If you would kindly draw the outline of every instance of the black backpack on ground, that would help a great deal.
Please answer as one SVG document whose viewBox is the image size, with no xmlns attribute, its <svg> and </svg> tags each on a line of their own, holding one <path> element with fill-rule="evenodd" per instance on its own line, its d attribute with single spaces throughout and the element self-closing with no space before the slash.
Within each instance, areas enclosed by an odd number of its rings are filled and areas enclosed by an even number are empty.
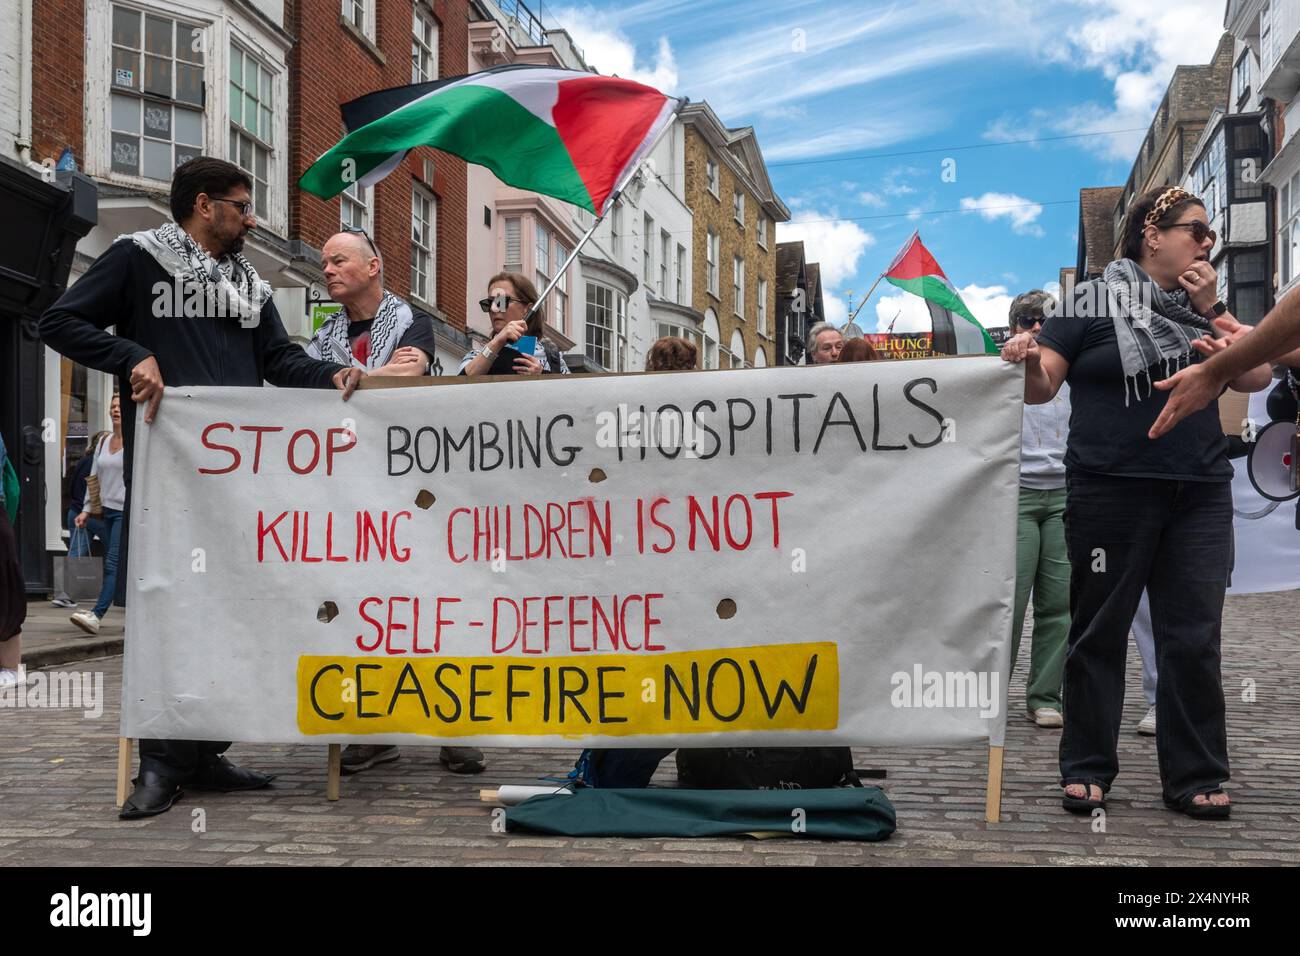
<svg viewBox="0 0 1300 956">
<path fill-rule="evenodd" d="M 733 748 L 677 749 L 676 757 L 679 782 L 682 786 L 700 789 L 818 789 L 842 786 L 862 786 L 849 747 L 757 748 Z"/>
</svg>

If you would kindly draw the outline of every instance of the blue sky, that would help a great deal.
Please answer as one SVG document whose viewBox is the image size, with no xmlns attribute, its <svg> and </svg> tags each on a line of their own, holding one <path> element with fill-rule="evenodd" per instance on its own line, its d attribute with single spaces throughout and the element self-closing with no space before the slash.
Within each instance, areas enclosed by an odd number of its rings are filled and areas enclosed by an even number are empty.
<svg viewBox="0 0 1300 956">
<path fill-rule="evenodd" d="M 802 239 L 824 271 L 828 316 L 842 322 L 851 289 L 855 306 L 914 228 L 985 325 L 1005 325 L 1008 300 L 1021 291 L 1056 281 L 1060 267 L 1075 263 L 1079 188 L 1122 184 L 1176 64 L 1208 62 L 1222 32 L 1224 0 L 970 0 L 735 2 L 660 0 L 602 2 L 546 7 L 548 18 L 566 27 L 599 71 L 636 78 L 671 93 L 708 100 L 726 125 L 754 127 L 778 194 L 791 209 L 795 221 L 777 228 L 778 240 Z M 929 328 L 921 302 L 882 283 L 857 320 L 869 332 L 898 316 L 896 330 Z"/>
</svg>

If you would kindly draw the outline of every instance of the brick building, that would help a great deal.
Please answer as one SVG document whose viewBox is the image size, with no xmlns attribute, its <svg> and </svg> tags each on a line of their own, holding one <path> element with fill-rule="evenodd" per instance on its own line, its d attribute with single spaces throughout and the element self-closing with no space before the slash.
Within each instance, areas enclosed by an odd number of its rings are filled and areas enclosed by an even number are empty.
<svg viewBox="0 0 1300 956">
<path fill-rule="evenodd" d="M 288 191 L 288 235 L 291 248 L 312 281 L 286 295 L 280 309 L 307 318 L 313 305 L 328 300 L 317 265 L 321 244 L 342 226 L 363 227 L 373 238 L 384 260 L 386 287 L 434 316 L 436 337 L 435 371 L 454 371 L 468 344 L 466 285 L 466 211 L 467 167 L 462 159 L 428 148 L 413 149 L 396 169 L 373 187 L 354 186 L 328 202 L 294 187 Z M 286 25 L 296 40 L 287 57 L 288 73 L 294 80 L 287 113 L 291 182 L 343 135 L 339 106 L 365 92 L 468 73 L 470 4 L 464 0 L 344 0 L 337 15 L 321 16 L 322 1 L 285 0 Z M 304 324 L 298 334 L 309 335 L 311 326 Z"/>
<path fill-rule="evenodd" d="M 724 126 L 707 102 L 689 103 L 679 114 L 685 126 L 685 201 L 693 214 L 694 308 L 703 315 L 703 368 L 760 367 L 777 364 L 776 319 L 776 256 L 775 223 L 790 220 L 789 210 L 774 192 L 752 127 L 733 129 Z"/>
</svg>

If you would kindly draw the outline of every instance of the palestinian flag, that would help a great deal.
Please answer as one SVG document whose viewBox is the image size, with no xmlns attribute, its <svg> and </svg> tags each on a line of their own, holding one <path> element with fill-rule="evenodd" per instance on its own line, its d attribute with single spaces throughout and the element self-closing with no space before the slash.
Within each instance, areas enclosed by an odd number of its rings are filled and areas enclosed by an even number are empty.
<svg viewBox="0 0 1300 956">
<path fill-rule="evenodd" d="M 345 137 L 322 156 L 300 177 L 301 188 L 322 198 L 332 198 L 354 181 L 369 186 L 391 172 L 413 146 L 431 146 L 490 169 L 503 183 L 563 200 L 601 216 L 613 192 L 637 169 L 683 101 L 631 80 L 548 67 L 509 65 L 459 77 L 377 91 L 342 105 Z"/>
<path fill-rule="evenodd" d="M 997 354 L 998 350 L 990 335 L 969 310 L 930 252 L 922 244 L 918 232 L 914 232 L 886 271 L 885 278 L 892 284 L 925 300 L 933 322 L 933 351 L 940 354 Z"/>
</svg>

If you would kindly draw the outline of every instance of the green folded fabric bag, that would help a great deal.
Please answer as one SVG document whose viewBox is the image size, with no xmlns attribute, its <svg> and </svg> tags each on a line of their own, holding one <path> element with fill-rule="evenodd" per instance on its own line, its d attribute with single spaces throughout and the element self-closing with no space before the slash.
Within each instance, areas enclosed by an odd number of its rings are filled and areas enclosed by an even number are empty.
<svg viewBox="0 0 1300 956">
<path fill-rule="evenodd" d="M 886 839 L 896 830 L 896 810 L 881 790 L 875 787 L 850 787 L 842 788 L 794 790 L 703 790 L 660 788 L 634 789 L 581 788 L 570 794 L 535 796 L 506 811 L 506 830 L 584 837 L 689 837 L 758 834 L 823 839 L 878 841 Z"/>
</svg>

